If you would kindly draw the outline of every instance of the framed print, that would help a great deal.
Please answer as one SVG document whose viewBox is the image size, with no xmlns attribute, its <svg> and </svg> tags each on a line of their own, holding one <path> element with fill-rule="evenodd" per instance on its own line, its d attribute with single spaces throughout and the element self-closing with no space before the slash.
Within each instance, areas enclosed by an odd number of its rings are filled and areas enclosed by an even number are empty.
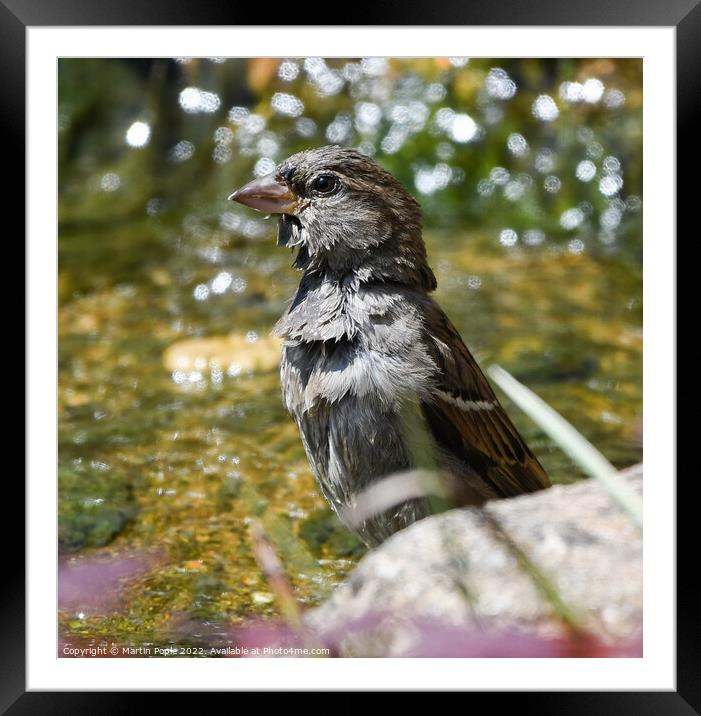
<svg viewBox="0 0 701 716">
<path fill-rule="evenodd" d="M 618 3 L 537 7 L 501 1 L 488 7 L 374 8 L 371 26 L 288 24 L 260 25 L 249 8 L 61 4 L 5 2 L 0 7 L 1 48 L 6 69 L 5 147 L 16 168 L 8 193 L 27 206 L 27 561 L 7 593 L 3 703 L 9 713 L 103 707 L 102 692 L 244 690 L 528 691 L 539 712 L 587 711 L 698 711 L 698 617 L 682 566 L 693 537 L 676 539 L 678 493 L 676 474 L 676 211 L 688 211 L 691 183 L 679 179 L 683 165 L 695 163 L 700 10 L 691 2 L 635 8 Z"/>
</svg>

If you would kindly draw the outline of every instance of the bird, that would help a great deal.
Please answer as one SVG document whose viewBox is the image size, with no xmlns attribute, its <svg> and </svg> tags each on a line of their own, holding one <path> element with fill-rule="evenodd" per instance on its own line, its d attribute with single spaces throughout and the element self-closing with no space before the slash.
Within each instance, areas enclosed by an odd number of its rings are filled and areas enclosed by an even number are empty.
<svg viewBox="0 0 701 716">
<path fill-rule="evenodd" d="M 414 418 L 419 418 L 435 467 L 461 497 L 461 504 L 480 506 L 487 501 L 545 489 L 551 484 L 547 474 L 502 407 L 488 381 L 456 329 L 431 294 L 437 287 L 422 235 L 422 207 L 401 182 L 369 156 L 351 148 L 331 145 L 306 149 L 282 161 L 270 175 L 255 179 L 230 195 L 228 199 L 278 218 L 277 245 L 296 250 L 293 266 L 302 273 L 298 290 L 272 332 L 283 340 L 280 373 L 283 404 L 298 426 L 304 449 L 323 496 L 347 527 L 370 548 L 432 512 L 429 495 L 415 495 L 356 520 L 351 518 L 359 497 L 388 476 L 418 468 L 420 459 L 410 437 Z"/>
</svg>

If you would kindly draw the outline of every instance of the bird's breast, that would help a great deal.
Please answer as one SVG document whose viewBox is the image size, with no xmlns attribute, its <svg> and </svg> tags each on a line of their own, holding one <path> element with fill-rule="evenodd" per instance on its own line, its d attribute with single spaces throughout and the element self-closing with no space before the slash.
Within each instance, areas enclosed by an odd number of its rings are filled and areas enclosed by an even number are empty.
<svg viewBox="0 0 701 716">
<path fill-rule="evenodd" d="M 421 343 L 411 343 L 391 334 L 385 326 L 379 326 L 377 332 L 371 335 L 365 333 L 349 340 L 304 342 L 289 342 L 284 346 L 281 364 L 281 379 L 284 403 L 292 414 L 311 411 L 322 402 L 333 406 L 349 396 L 360 400 L 365 410 L 384 410 L 396 406 L 406 399 L 418 400 L 428 394 L 437 368 Z"/>
<path fill-rule="evenodd" d="M 384 410 L 407 398 L 417 400 L 427 395 L 436 376 L 437 367 L 426 345 L 424 326 L 419 307 L 405 290 L 386 285 L 354 287 L 351 281 L 336 281 L 313 276 L 303 278 L 298 294 L 288 312 L 278 324 L 277 332 L 285 338 L 281 367 L 283 398 L 287 409 L 295 415 L 311 410 L 321 403 L 336 404 L 347 396 L 359 399 L 368 410 Z"/>
</svg>

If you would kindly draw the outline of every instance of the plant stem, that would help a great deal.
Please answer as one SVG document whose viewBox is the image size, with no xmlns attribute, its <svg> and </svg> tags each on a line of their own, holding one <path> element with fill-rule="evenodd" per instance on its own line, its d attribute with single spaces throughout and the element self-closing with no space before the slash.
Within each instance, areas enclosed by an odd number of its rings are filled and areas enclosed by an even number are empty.
<svg viewBox="0 0 701 716">
<path fill-rule="evenodd" d="M 497 385 L 577 463 L 592 477 L 600 482 L 612 497 L 629 515 L 638 527 L 642 528 L 642 502 L 621 480 L 615 467 L 567 421 L 535 393 L 518 381 L 509 373 L 497 364 L 488 367 L 487 372 Z"/>
</svg>

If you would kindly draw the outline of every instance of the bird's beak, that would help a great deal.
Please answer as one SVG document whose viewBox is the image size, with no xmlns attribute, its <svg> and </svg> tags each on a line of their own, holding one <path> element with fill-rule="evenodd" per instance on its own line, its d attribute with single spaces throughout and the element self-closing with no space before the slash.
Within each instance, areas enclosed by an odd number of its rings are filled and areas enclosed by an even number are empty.
<svg viewBox="0 0 701 716">
<path fill-rule="evenodd" d="M 273 174 L 252 181 L 230 195 L 228 199 L 242 204 L 267 214 L 287 214 L 293 211 L 297 203 L 297 198 L 285 183 L 278 181 Z"/>
</svg>

